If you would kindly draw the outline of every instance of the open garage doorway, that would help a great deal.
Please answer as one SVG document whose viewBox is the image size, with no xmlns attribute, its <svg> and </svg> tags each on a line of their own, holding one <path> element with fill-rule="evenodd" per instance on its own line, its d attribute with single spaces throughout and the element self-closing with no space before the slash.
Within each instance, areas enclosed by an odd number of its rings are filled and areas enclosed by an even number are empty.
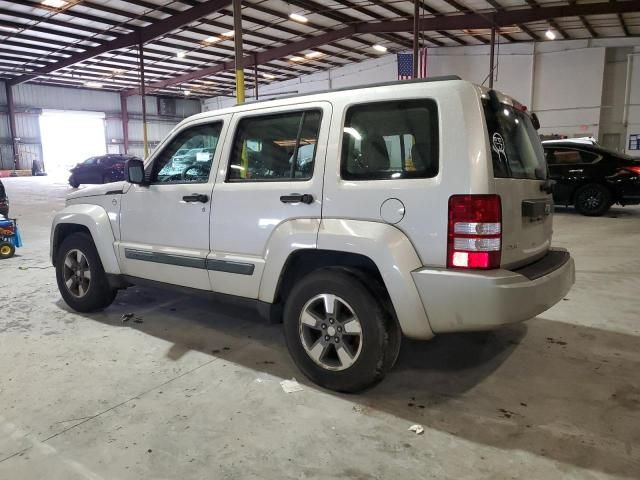
<svg viewBox="0 0 640 480">
<path fill-rule="evenodd" d="M 104 113 L 96 112 L 84 112 L 45 110 L 40 117 L 40 127 L 44 166 L 47 173 L 57 179 L 66 179 L 69 175 L 69 169 L 77 164 L 91 157 L 106 154 L 106 147 L 104 117 Z"/>
</svg>

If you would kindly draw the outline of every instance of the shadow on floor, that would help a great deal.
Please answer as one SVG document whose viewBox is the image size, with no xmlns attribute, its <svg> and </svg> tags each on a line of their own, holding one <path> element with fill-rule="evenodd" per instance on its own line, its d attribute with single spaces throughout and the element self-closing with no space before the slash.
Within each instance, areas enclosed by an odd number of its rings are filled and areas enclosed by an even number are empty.
<svg viewBox="0 0 640 480">
<path fill-rule="evenodd" d="M 353 415 L 373 415 L 382 412 L 407 420 L 407 425 L 420 422 L 428 429 L 436 429 L 473 442 L 513 451 L 521 450 L 586 469 L 634 477 L 640 472 L 640 342 L 638 337 L 539 318 L 489 333 L 442 335 L 428 342 L 404 341 L 398 363 L 381 384 L 358 395 L 345 395 L 328 392 L 355 403 Z M 264 373 L 281 378 L 297 377 L 308 389 L 322 390 L 303 378 L 290 359 L 283 340 L 281 325 L 267 325 L 253 310 L 241 305 L 217 302 L 159 290 L 134 287 L 120 294 L 111 308 L 88 318 L 116 327 L 132 328 L 172 343 L 166 356 L 174 360 L 193 349 L 255 370 L 257 377 Z M 121 315 L 129 311 L 135 315 L 125 323 L 121 322 Z"/>
</svg>

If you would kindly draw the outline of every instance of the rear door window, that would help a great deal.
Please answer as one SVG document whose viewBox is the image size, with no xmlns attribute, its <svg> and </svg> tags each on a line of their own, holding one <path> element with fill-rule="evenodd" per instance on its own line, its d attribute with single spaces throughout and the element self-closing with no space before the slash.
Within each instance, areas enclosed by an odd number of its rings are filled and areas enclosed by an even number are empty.
<svg viewBox="0 0 640 480">
<path fill-rule="evenodd" d="M 438 115 L 436 101 L 425 99 L 371 103 L 353 106 L 347 110 L 343 133 L 341 172 L 342 178 L 350 180 L 395 179 L 406 178 L 427 178 L 436 176 L 439 168 L 438 147 Z"/>
<path fill-rule="evenodd" d="M 279 181 L 310 180 L 313 175 L 316 149 L 322 116 L 321 110 L 307 110 L 243 118 L 239 123 L 234 141 L 227 181 L 234 182 Z"/>
<path fill-rule="evenodd" d="M 488 100 L 483 100 L 483 107 L 487 123 L 489 143 L 491 150 L 495 177 L 501 178 L 538 179 L 544 180 L 547 176 L 547 168 L 543 149 L 537 133 L 532 124 L 528 114 L 507 104 L 500 103 L 500 107 L 494 110 Z"/>
</svg>

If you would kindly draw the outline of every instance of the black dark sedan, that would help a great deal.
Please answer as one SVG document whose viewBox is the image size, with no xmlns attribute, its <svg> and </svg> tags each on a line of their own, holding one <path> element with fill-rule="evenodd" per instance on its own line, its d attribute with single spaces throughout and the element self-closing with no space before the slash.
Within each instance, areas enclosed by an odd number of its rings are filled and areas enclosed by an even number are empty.
<svg viewBox="0 0 640 480">
<path fill-rule="evenodd" d="M 563 205 L 574 205 L 577 211 L 584 215 L 597 216 L 604 214 L 614 204 L 631 205 L 640 203 L 640 160 L 627 155 L 604 148 L 596 144 L 581 143 L 569 141 L 543 142 L 550 178 L 556 182 L 553 188 L 553 197 L 556 204 Z"/>
<path fill-rule="evenodd" d="M 70 170 L 69 184 L 75 189 L 81 184 L 101 184 L 124 180 L 124 167 L 126 161 L 137 157 L 118 154 L 107 154 L 107 155 L 92 157 L 80 163 Z"/>
<path fill-rule="evenodd" d="M 2 215 L 6 217 L 8 217 L 9 209 L 9 201 L 4 187 L 1 181 L 0 182 L 0 215 Z"/>
</svg>

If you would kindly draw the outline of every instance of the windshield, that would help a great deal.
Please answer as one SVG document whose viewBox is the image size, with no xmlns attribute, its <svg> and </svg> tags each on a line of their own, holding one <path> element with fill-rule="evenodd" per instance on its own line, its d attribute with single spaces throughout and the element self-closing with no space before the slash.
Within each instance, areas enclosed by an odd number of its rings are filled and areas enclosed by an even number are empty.
<svg viewBox="0 0 640 480">
<path fill-rule="evenodd" d="M 483 106 L 487 123 L 489 140 L 491 150 L 495 177 L 542 180 L 547 179 L 547 168 L 542 145 L 527 113 L 508 105 L 501 103 L 499 108 L 494 111 L 489 100 L 483 100 Z"/>
</svg>

